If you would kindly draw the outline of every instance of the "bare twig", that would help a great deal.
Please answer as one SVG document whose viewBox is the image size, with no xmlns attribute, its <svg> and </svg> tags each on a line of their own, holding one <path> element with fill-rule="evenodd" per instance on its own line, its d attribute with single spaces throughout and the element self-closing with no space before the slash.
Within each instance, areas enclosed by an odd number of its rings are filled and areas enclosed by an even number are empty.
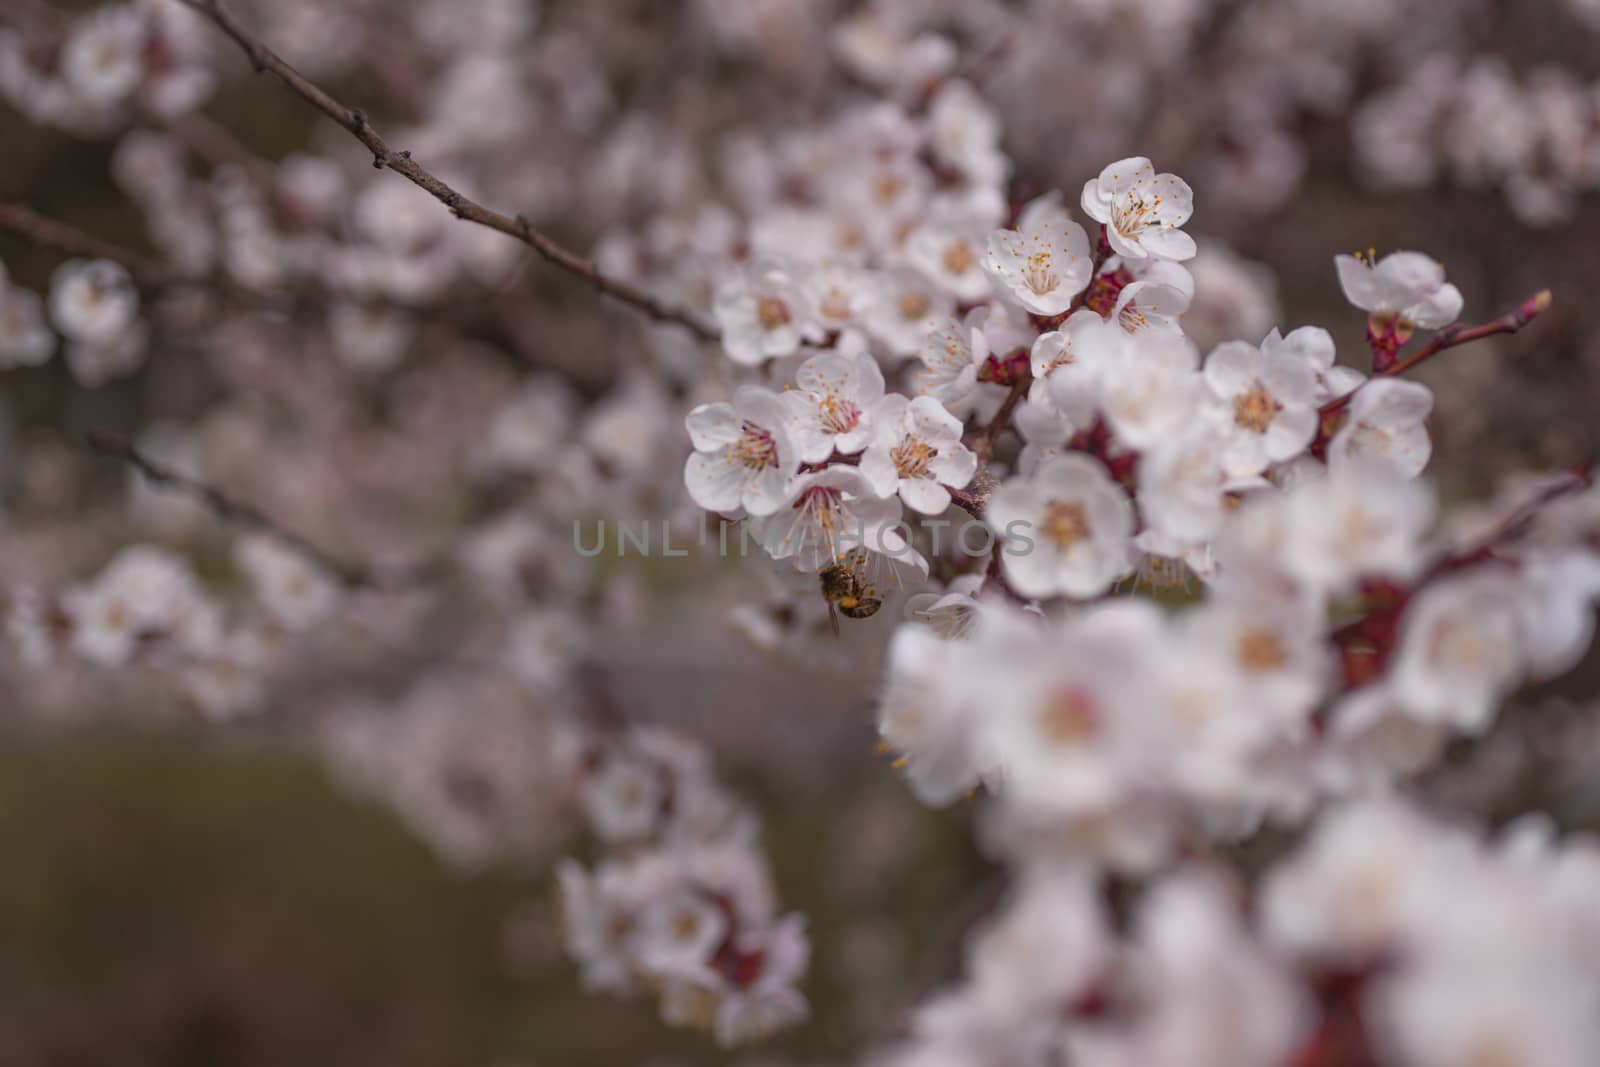
<svg viewBox="0 0 1600 1067">
<path fill-rule="evenodd" d="M 1031 382 L 1031 375 L 1021 375 L 1012 385 L 1010 391 L 993 417 L 972 441 L 970 446 L 985 461 L 991 458 L 995 442 L 1001 433 L 1009 427 L 1012 416 L 1019 403 L 1028 392 Z"/>
<path fill-rule="evenodd" d="M 417 322 L 444 325 L 499 351 L 520 368 L 544 365 L 532 347 L 493 319 L 475 322 L 462 307 L 445 302 L 428 304 L 406 302 L 383 293 L 339 290 L 328 286 L 298 286 L 279 290 L 259 289 L 233 279 L 224 272 L 205 273 L 187 272 L 87 234 L 64 222 L 40 214 L 23 205 L 0 203 L 0 230 L 8 230 L 42 248 L 74 256 L 105 259 L 122 265 L 140 286 L 152 290 L 188 288 L 202 289 L 255 310 L 289 313 L 299 307 L 324 312 L 336 302 L 382 307 L 414 318 Z"/>
<path fill-rule="evenodd" d="M 1490 322 L 1471 327 L 1453 325 L 1440 331 L 1414 353 L 1377 374 L 1385 377 L 1402 375 L 1442 351 L 1502 333 L 1513 334 L 1521 330 L 1550 308 L 1554 299 L 1549 290 L 1542 290 L 1527 299 L 1515 310 Z M 1318 413 L 1324 418 L 1342 411 L 1359 391 L 1360 387 L 1323 405 Z"/>
<path fill-rule="evenodd" d="M 87 234 L 67 224 L 40 214 L 22 204 L 4 203 L 0 205 L 0 229 L 8 230 L 38 246 L 78 257 L 109 260 L 123 266 L 138 280 L 152 286 L 170 285 L 181 280 L 182 275 L 165 264 Z"/>
<path fill-rule="evenodd" d="M 451 187 L 412 159 L 408 151 L 393 151 L 368 121 L 364 113 L 339 102 L 271 50 L 215 0 L 182 0 L 185 4 L 209 19 L 239 46 L 258 73 L 268 73 L 357 138 L 371 151 L 375 168 L 393 170 L 434 197 L 459 218 L 500 232 L 530 246 L 550 263 L 582 279 L 602 293 L 630 305 L 657 321 L 682 326 L 704 340 L 718 340 L 720 331 L 691 311 L 668 304 L 627 282 L 602 273 L 593 263 L 565 247 L 534 227 L 525 217 L 507 215 L 482 206 Z"/>
<path fill-rule="evenodd" d="M 421 587 L 436 581 L 444 567 L 438 560 L 396 568 L 380 568 L 343 559 L 325 550 L 308 538 L 285 527 L 251 504 L 238 500 L 215 486 L 167 467 L 148 457 L 127 440 L 101 433 L 89 433 L 86 445 L 95 453 L 120 460 L 152 482 L 187 494 L 202 504 L 220 520 L 235 527 L 273 537 L 320 565 L 345 586 L 393 592 Z"/>
<path fill-rule="evenodd" d="M 1544 510 L 1557 500 L 1582 492 L 1593 484 L 1595 463 L 1591 461 L 1549 477 L 1490 528 L 1468 543 L 1459 547 L 1433 566 L 1423 581 L 1493 557 L 1496 551 L 1525 537 Z"/>
</svg>

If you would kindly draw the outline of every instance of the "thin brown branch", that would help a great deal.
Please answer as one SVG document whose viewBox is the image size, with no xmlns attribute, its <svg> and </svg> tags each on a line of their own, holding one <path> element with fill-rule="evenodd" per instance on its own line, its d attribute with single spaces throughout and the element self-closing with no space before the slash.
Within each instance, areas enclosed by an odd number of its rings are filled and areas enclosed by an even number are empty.
<svg viewBox="0 0 1600 1067">
<path fill-rule="evenodd" d="M 347 587 L 394 591 L 418 588 L 436 581 L 443 568 L 439 560 L 397 568 L 380 568 L 343 559 L 325 550 L 308 538 L 280 524 L 255 506 L 235 498 L 215 486 L 167 467 L 147 456 L 126 440 L 102 433 L 90 433 L 87 438 L 88 449 L 97 454 L 120 460 L 155 484 L 185 493 L 199 502 L 222 522 L 243 530 L 269 535 L 314 561 Z"/>
<path fill-rule="evenodd" d="M 417 322 L 443 325 L 496 349 L 521 368 L 543 365 L 531 344 L 514 335 L 497 319 L 476 320 L 462 307 L 451 303 L 425 304 L 413 303 L 366 291 L 342 291 L 326 286 L 300 286 L 278 290 L 259 289 L 240 282 L 223 273 L 188 273 L 123 247 L 88 235 L 68 224 L 43 215 L 23 205 L 0 203 L 0 230 L 8 230 L 42 248 L 72 256 L 105 259 L 122 265 L 140 286 L 154 291 L 187 288 L 206 290 L 220 298 L 254 309 L 287 313 L 301 307 L 325 313 L 331 304 L 342 301 L 358 305 L 379 306 L 414 318 Z"/>
<path fill-rule="evenodd" d="M 86 234 L 67 224 L 40 214 L 24 205 L 13 203 L 0 203 L 0 229 L 8 230 L 38 246 L 76 257 L 110 260 L 123 266 L 139 281 L 152 286 L 170 285 L 181 279 L 180 274 L 164 264 L 121 247 Z"/>
<path fill-rule="evenodd" d="M 671 305 L 627 282 L 604 274 L 592 262 L 570 250 L 532 226 L 525 217 L 507 215 L 488 208 L 468 198 L 415 162 L 408 151 L 393 151 L 360 111 L 344 105 L 298 72 L 230 14 L 217 0 L 182 0 L 187 5 L 209 19 L 240 47 L 258 73 L 267 73 L 349 132 L 371 151 L 375 168 L 392 170 L 430 194 L 459 218 L 492 229 L 527 244 L 552 264 L 584 280 L 600 292 L 628 304 L 657 321 L 682 326 L 707 342 L 719 339 L 719 331 L 692 311 Z"/>
<path fill-rule="evenodd" d="M 1514 508 L 1489 529 L 1468 543 L 1459 547 L 1432 567 L 1424 580 L 1493 557 L 1496 551 L 1525 537 L 1545 509 L 1557 500 L 1582 492 L 1593 484 L 1595 466 L 1592 461 L 1549 477 Z"/>
<path fill-rule="evenodd" d="M 1020 402 L 1027 393 L 1031 384 L 1031 375 L 1020 375 L 1012 385 L 1010 391 L 993 417 L 974 439 L 971 446 L 985 462 L 992 456 L 994 444 L 1000 434 L 1009 427 L 1012 415 Z"/>
<path fill-rule="evenodd" d="M 26 24 L 26 28 L 34 32 L 46 33 L 58 37 L 66 27 L 67 17 L 61 12 L 42 0 L 0 0 L 0 14 L 21 24 Z"/>
<path fill-rule="evenodd" d="M 1495 335 L 1517 333 L 1550 308 L 1554 298 L 1549 290 L 1542 290 L 1527 299 L 1515 310 L 1492 321 L 1472 327 L 1453 325 L 1440 331 L 1414 353 L 1383 371 L 1378 376 L 1397 376 L 1403 374 L 1443 351 Z M 1324 418 L 1342 411 L 1359 391 L 1359 388 L 1322 406 L 1319 413 Z"/>
</svg>

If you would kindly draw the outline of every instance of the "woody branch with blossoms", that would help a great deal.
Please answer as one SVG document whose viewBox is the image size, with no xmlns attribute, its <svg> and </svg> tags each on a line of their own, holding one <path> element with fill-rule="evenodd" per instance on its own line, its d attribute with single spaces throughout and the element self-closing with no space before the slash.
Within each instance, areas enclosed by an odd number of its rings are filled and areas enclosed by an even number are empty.
<svg viewBox="0 0 1600 1067">
<path fill-rule="evenodd" d="M 0 205 L 0 227 L 49 257 L 48 285 L 0 284 L 0 366 L 24 379 L 65 367 L 72 395 L 172 380 L 206 395 L 192 424 L 115 425 L 133 404 L 86 405 L 60 428 L 111 514 L 93 539 L 69 537 L 25 500 L 7 573 L 8 676 L 30 708 L 126 702 L 222 730 L 268 720 L 356 792 L 381 798 L 454 868 L 542 864 L 561 906 L 561 942 L 585 991 L 652 1003 L 664 1021 L 734 1047 L 778 1038 L 810 1018 L 814 927 L 782 906 L 753 808 L 719 781 L 709 742 L 650 721 L 605 684 L 614 634 L 640 622 L 644 578 L 592 566 L 567 535 L 585 517 L 646 513 L 677 533 L 735 530 L 758 549 L 734 596 L 705 550 L 673 620 L 727 626 L 767 653 L 837 662 L 881 639 L 874 697 L 878 739 L 917 802 L 965 811 L 1006 883 L 955 929 L 964 963 L 920 987 L 862 1060 L 878 1066 L 1070 1064 L 1074 1067 L 1580 1067 L 1600 1048 L 1600 848 L 1535 814 L 1490 836 L 1420 805 L 1414 783 L 1480 743 L 1519 688 L 1563 674 L 1589 652 L 1600 582 L 1600 500 L 1589 464 L 1512 485 L 1480 510 L 1445 509 L 1428 476 L 1435 420 L 1453 415 L 1411 372 L 1466 345 L 1533 327 L 1555 302 L 1546 289 L 1475 325 L 1443 264 L 1418 250 L 1328 256 L 1350 321 L 1280 326 L 1249 269 L 1193 233 L 1195 189 L 1138 154 L 1106 164 L 1073 195 L 1022 181 L 1004 135 L 1009 74 L 1038 96 L 1023 25 L 968 60 L 917 11 L 862 4 L 828 30 L 850 86 L 814 113 L 718 131 L 715 153 L 651 122 L 610 114 L 610 87 L 570 29 L 546 36 L 527 3 L 416 3 L 417 54 L 373 66 L 301 4 L 159 0 L 72 14 L 17 0 L 0 35 L 0 88 L 34 121 L 116 141 L 112 173 L 145 220 L 150 252 L 18 203 Z M 1159 63 L 1151 84 L 1179 86 L 1175 40 L 1225 58 L 1306 36 L 1352 68 L 1391 23 L 1328 25 L 1326 10 L 1268 20 L 1232 3 L 1198 8 L 1135 38 Z M 201 111 L 227 70 L 247 70 L 328 135 L 327 148 L 274 160 Z M 1160 122 L 1107 120 L 1118 18 L 1154 17 L 1139 3 L 1116 17 L 1038 9 L 1041 41 L 1078 50 L 1105 36 L 1081 120 L 1157 134 Z M 811 14 L 701 0 L 726 50 L 803 38 Z M 589 183 L 605 210 L 586 254 L 563 238 Z M 1298 98 L 1235 154 L 1279 160 Z M 369 72 L 390 113 L 380 122 L 334 93 Z M 1365 351 L 1336 351 L 1346 324 L 1365 331 Z M 56 457 L 40 452 L 29 479 L 49 485 Z M 1200 155 L 1196 185 L 1232 164 Z M 718 628 L 713 664 L 732 668 Z"/>
</svg>

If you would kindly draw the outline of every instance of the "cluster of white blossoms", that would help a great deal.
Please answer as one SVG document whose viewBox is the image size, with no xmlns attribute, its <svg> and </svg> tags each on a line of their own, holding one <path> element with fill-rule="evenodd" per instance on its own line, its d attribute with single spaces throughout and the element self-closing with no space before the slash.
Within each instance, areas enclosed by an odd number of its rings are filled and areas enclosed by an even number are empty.
<svg viewBox="0 0 1600 1067">
<path fill-rule="evenodd" d="M 1595 989 L 1600 980 L 1600 928 L 1592 902 L 1600 886 L 1600 843 L 1584 839 L 1556 841 L 1553 828 L 1535 817 L 1516 823 L 1493 841 L 1426 815 L 1394 797 L 1373 797 L 1330 808 L 1306 841 L 1251 887 L 1220 863 L 1197 860 L 1128 892 L 1089 866 L 1035 859 L 1017 873 L 1008 902 L 968 946 L 966 981 L 934 997 L 915 1014 L 909 1040 L 872 1061 L 882 1067 L 1068 1062 L 1083 1067 L 1268 1067 L 1370 1063 L 1431 1067 L 1492 1064 L 1574 1067 L 1590 1062 L 1600 1031 Z"/>
<path fill-rule="evenodd" d="M 1453 738 L 1482 734 L 1516 686 L 1567 671 L 1588 649 L 1600 586 L 1600 496 L 1582 471 L 1535 484 L 1472 519 L 1441 523 L 1429 483 L 1431 390 L 1399 375 L 1454 344 L 1525 325 L 1550 305 L 1542 292 L 1495 325 L 1459 328 L 1464 299 L 1437 262 L 1418 252 L 1338 257 L 1332 273 L 1365 320 L 1372 374 L 1338 363 L 1331 334 L 1316 325 L 1220 342 L 1204 355 L 1184 329 L 1195 292 L 1190 188 L 1141 157 L 1113 162 L 1082 189 L 1077 216 L 1053 193 L 997 216 L 996 124 L 962 83 L 947 83 L 922 116 L 880 109 L 850 115 L 808 146 L 818 156 L 856 163 L 811 170 L 809 206 L 776 203 L 756 215 L 714 297 L 733 392 L 689 412 L 686 484 L 695 503 L 744 525 L 771 557 L 817 577 L 812 592 L 853 620 L 875 612 L 902 588 L 914 593 L 892 638 L 879 713 L 880 735 L 920 798 L 938 806 L 983 792 L 986 838 L 1027 868 L 1015 908 L 974 948 L 970 989 L 928 1006 L 910 1063 L 1012 1062 L 1048 1062 L 1039 1041 L 1086 1064 L 1286 1064 L 1314 1020 L 1284 944 L 1261 945 L 1225 889 L 1207 872 L 1183 873 L 1151 891 L 1126 963 L 1106 930 L 1097 871 L 1146 877 L 1215 842 L 1310 822 L 1327 804 L 1390 787 L 1436 761 Z M 1549 1039 L 1579 1049 L 1589 1030 L 1545 1026 L 1539 997 L 1524 997 L 1435 1050 L 1428 1015 L 1452 997 L 1489 996 L 1471 971 L 1449 986 L 1458 953 L 1495 952 L 1439 923 L 1426 928 L 1439 961 L 1370 987 L 1384 1014 L 1383 1063 L 1435 1065 L 1505 1047 L 1508 1063 L 1574 1062 L 1533 1056 L 1524 1042 Z M 1389 908 L 1391 890 L 1336 853 L 1319 884 L 1350 880 L 1353 904 L 1268 901 L 1328 929 L 1331 953 L 1356 953 L 1340 925 L 1356 907 Z M 1571 955 L 1543 946 L 1517 981 L 1546 992 L 1571 981 Z M 1180 593 L 1183 608 L 1115 595 L 1132 583 Z M 965 116 L 960 157 L 940 137 L 953 100 Z M 1319 855 L 1352 814 L 1324 822 L 1307 856 Z M 1461 876 L 1444 867 L 1418 876 L 1435 888 Z M 1587 977 L 1600 957 L 1577 953 Z M 1498 907 L 1521 892 L 1498 885 Z"/>
<path fill-rule="evenodd" d="M 837 7 L 805 0 L 700 0 L 701 19 L 721 48 L 750 56 L 775 76 L 809 87 L 833 77 L 839 64 L 854 78 L 900 101 L 914 101 L 941 78 L 969 74 L 1007 117 L 1019 163 L 1030 173 L 1070 173 L 1135 150 L 1178 162 L 1212 209 L 1250 218 L 1290 203 L 1314 160 L 1308 127 L 1405 94 L 1418 57 L 1467 56 L 1535 27 L 1549 37 L 1525 51 L 1503 48 L 1514 61 L 1546 51 L 1563 36 L 1582 43 L 1600 26 L 1595 0 L 1527 0 L 1512 12 L 1481 0 L 1291 0 L 1266 6 L 1214 0 L 1133 0 L 1063 3 L 1047 0 L 879 0 Z M 1471 144 L 1515 134 L 1514 125 L 1472 129 L 1474 114 L 1454 116 Z M 1540 128 L 1547 119 L 1530 111 L 1519 116 L 1526 131 Z"/>
<path fill-rule="evenodd" d="M 209 97 L 217 80 L 210 66 L 213 42 L 200 17 L 178 0 L 141 0 L 95 7 L 75 18 L 62 15 L 62 24 L 48 41 L 32 39 L 10 27 L 0 28 L 0 91 L 16 109 L 32 121 L 86 134 L 104 133 L 139 115 L 168 116 L 191 110 Z"/>
<path fill-rule="evenodd" d="M 1412 67 L 1401 82 L 1367 99 L 1353 122 L 1354 147 L 1363 170 L 1380 188 L 1426 188 L 1447 180 L 1472 189 L 1500 189 L 1518 218 L 1531 226 L 1550 226 L 1572 218 L 1580 197 L 1600 187 L 1600 99 L 1595 86 L 1563 67 L 1545 66 L 1519 76 L 1500 56 L 1483 56 L 1466 61 L 1449 54 L 1434 55 Z"/>
<path fill-rule="evenodd" d="M 1515 689 L 1565 672 L 1588 650 L 1600 584 L 1600 497 L 1587 469 L 1515 486 L 1479 513 L 1446 513 L 1427 480 L 1435 394 L 1404 373 L 1457 345 L 1522 328 L 1549 306 L 1548 293 L 1477 327 L 1441 263 L 1415 250 L 1334 258 L 1359 359 L 1321 326 L 1283 323 L 1270 276 L 1193 226 L 1194 190 L 1138 150 L 1193 178 L 1204 204 L 1249 219 L 1285 203 L 1307 163 L 1302 129 L 1455 39 L 1486 1 L 918 0 L 701 0 L 669 50 L 644 33 L 577 33 L 609 5 L 492 0 L 239 0 L 228 7 L 308 73 L 348 75 L 382 100 L 384 137 L 476 200 L 597 238 L 593 265 L 554 259 L 660 322 L 644 334 L 522 274 L 534 251 L 429 199 L 351 141 L 261 159 L 202 114 L 221 40 L 180 0 L 145 0 L 62 14 L 45 4 L 0 36 L 0 91 L 31 120 L 116 139 L 111 175 L 140 212 L 159 260 L 67 260 L 40 292 L 0 282 L 0 369 L 47 366 L 57 349 L 78 387 L 128 376 L 193 423 L 146 427 L 139 446 L 173 470 L 92 513 L 71 461 L 29 440 L 5 471 L 7 627 L 28 673 L 0 665 L 30 710 L 91 676 L 167 708 L 176 692 L 217 720 L 272 707 L 292 712 L 343 781 L 386 802 L 453 866 L 546 858 L 581 823 L 599 848 L 559 867 L 567 949 L 588 989 L 656 999 L 664 1019 L 739 1045 L 803 1021 L 810 938 L 801 917 L 780 912 L 752 815 L 712 778 L 710 753 L 613 697 L 632 645 L 727 618 L 770 651 L 886 652 L 875 725 L 918 799 L 937 807 L 972 798 L 984 848 L 1013 869 L 1014 895 L 969 947 L 967 981 L 919 1010 L 893 1067 L 1071 1063 L 1088 1067 L 1580 1067 L 1598 1044 L 1597 852 L 1524 822 L 1491 846 L 1396 799 L 1451 746 L 1483 737 Z M 1594 99 L 1575 80 L 1425 60 L 1355 123 L 1364 166 L 1389 183 L 1503 184 L 1528 220 L 1561 218 L 1595 182 Z M 626 563 L 621 527 L 639 519 L 695 557 L 678 577 Z M 709 559 L 733 528 L 763 556 L 757 576 Z M 94 247 L 12 211 L 0 223 L 49 247 Z M 1303 837 L 1286 859 L 1228 862 L 1282 834 Z M 205 511 L 255 531 L 206 540 Z M 749 61 L 779 86 L 740 99 Z M 1035 174 L 1089 176 L 1080 188 L 1043 192 Z M 673 673 L 671 713 L 703 696 Z M 687 76 L 715 50 L 718 90 Z M 196 360 L 166 375 L 169 340 Z M 753 605 L 748 580 L 770 577 L 775 592 Z M 234 503 L 241 482 L 267 499 Z"/>
<path fill-rule="evenodd" d="M 93 387 L 134 373 L 144 361 L 149 333 L 139 315 L 139 292 L 126 268 L 108 260 L 70 260 L 56 268 L 47 303 L 37 293 L 9 281 L 0 266 L 0 370 L 46 364 L 62 342 L 68 369 L 81 386 Z"/>
<path fill-rule="evenodd" d="M 269 535 L 243 535 L 233 542 L 233 568 L 251 594 L 230 605 L 205 588 L 188 559 L 155 545 L 135 545 L 120 550 L 93 579 L 55 592 L 13 586 L 6 628 L 23 661 L 36 670 L 75 662 L 104 672 L 145 668 L 172 679 L 203 714 L 224 719 L 255 708 L 264 696 L 265 682 L 288 661 L 294 636 L 314 632 L 334 615 L 343 597 L 337 581 L 320 564 Z"/>
<path fill-rule="evenodd" d="M 579 788 L 587 823 L 609 852 L 589 871 L 570 859 L 559 867 L 566 945 L 586 989 L 618 995 L 658 995 L 662 1018 L 670 1024 L 708 1030 L 724 1047 L 757 1040 L 806 1018 L 809 1006 L 798 988 L 809 961 L 810 948 L 802 915 L 778 915 L 769 872 L 757 845 L 757 820 L 714 782 L 705 750 L 658 728 L 632 727 L 615 736 L 599 735 L 584 756 Z"/>
</svg>

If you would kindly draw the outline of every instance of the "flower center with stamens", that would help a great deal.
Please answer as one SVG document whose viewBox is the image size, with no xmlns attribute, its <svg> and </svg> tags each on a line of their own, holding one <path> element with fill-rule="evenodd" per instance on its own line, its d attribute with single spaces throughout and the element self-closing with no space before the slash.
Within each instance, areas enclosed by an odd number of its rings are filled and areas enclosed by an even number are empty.
<svg viewBox="0 0 1600 1067">
<path fill-rule="evenodd" d="M 1053 256 L 1049 250 L 1032 253 L 1027 259 L 1022 272 L 1024 281 L 1034 293 L 1041 295 L 1054 291 L 1060 285 L 1060 278 L 1054 267 Z"/>
<path fill-rule="evenodd" d="M 1044 371 L 1045 376 L 1059 367 L 1075 364 L 1076 360 L 1070 342 L 1064 345 L 1050 360 Z"/>
<path fill-rule="evenodd" d="M 1235 651 L 1237 661 L 1248 673 L 1261 673 L 1281 669 L 1287 662 L 1287 655 L 1279 638 L 1271 632 L 1263 629 L 1250 629 L 1241 633 L 1238 638 Z"/>
<path fill-rule="evenodd" d="M 1091 695 L 1080 688 L 1067 686 L 1053 692 L 1040 710 L 1039 724 L 1045 739 L 1052 744 L 1062 747 L 1077 747 L 1095 738 L 1101 730 L 1101 716 L 1096 702 Z"/>
<path fill-rule="evenodd" d="M 842 493 L 838 489 L 824 486 L 814 486 L 798 496 L 793 507 L 801 513 L 792 533 L 785 540 L 797 539 L 799 550 L 815 549 L 830 559 L 838 559 L 839 537 L 843 529 L 844 510 Z"/>
<path fill-rule="evenodd" d="M 925 318 L 931 310 L 932 306 L 931 300 L 925 293 L 918 291 L 910 291 L 902 294 L 898 302 L 898 309 L 903 319 L 909 322 Z"/>
<path fill-rule="evenodd" d="M 894 202 L 906 188 L 906 182 L 899 176 L 891 172 L 879 174 L 872 186 L 874 195 L 880 204 L 887 205 Z"/>
<path fill-rule="evenodd" d="M 834 394 L 826 394 L 818 404 L 819 420 L 823 429 L 831 434 L 845 434 L 855 429 L 860 419 L 860 410 L 856 405 Z"/>
<path fill-rule="evenodd" d="M 1091 529 L 1085 507 L 1079 502 L 1052 501 L 1045 510 L 1041 524 L 1043 536 L 1063 551 L 1090 537 Z"/>
<path fill-rule="evenodd" d="M 949 273 L 956 275 L 964 274 L 971 269 L 976 259 L 969 243 L 963 240 L 958 240 L 947 246 L 943 254 L 942 261 L 945 268 Z"/>
<path fill-rule="evenodd" d="M 937 451 L 919 436 L 911 435 L 891 449 L 891 459 L 898 475 L 903 479 L 913 479 L 926 477 L 932 460 L 938 455 Z"/>
<path fill-rule="evenodd" d="M 1438 623 L 1430 635 L 1429 652 L 1432 658 L 1441 665 L 1458 667 L 1466 670 L 1503 667 L 1508 659 L 1508 654 L 1502 643 L 1465 620 L 1445 620 Z"/>
<path fill-rule="evenodd" d="M 1150 323 L 1148 319 L 1138 306 L 1136 301 L 1131 301 L 1118 312 L 1118 321 L 1122 328 L 1129 333 L 1136 333 L 1149 327 Z"/>
<path fill-rule="evenodd" d="M 1250 389 L 1233 399 L 1233 414 L 1236 425 L 1259 434 L 1265 432 L 1282 406 L 1271 393 L 1257 380 Z"/>
<path fill-rule="evenodd" d="M 1471 1047 L 1462 1063 L 1462 1067 L 1524 1067 L 1528 1062 L 1513 1044 L 1495 1034 L 1480 1039 Z"/>
<path fill-rule="evenodd" d="M 752 423 L 744 422 L 741 437 L 729 447 L 730 458 L 736 463 L 751 470 L 759 470 L 779 467 L 779 459 L 777 445 L 771 433 Z"/>
<path fill-rule="evenodd" d="M 787 304 L 781 299 L 769 296 L 760 298 L 757 305 L 757 315 L 763 330 L 772 331 L 791 323 L 791 314 Z"/>
<path fill-rule="evenodd" d="M 691 909 L 685 908 L 677 913 L 672 923 L 673 937 L 682 942 L 692 942 L 698 937 L 703 922 L 699 913 Z"/>
<path fill-rule="evenodd" d="M 827 295 L 821 303 L 819 309 L 825 318 L 838 322 L 846 321 L 852 318 L 852 309 L 849 297 L 841 287 L 835 286 L 829 290 Z"/>
<path fill-rule="evenodd" d="M 1126 196 L 1125 202 L 1117 202 L 1112 205 L 1112 225 L 1120 234 L 1131 239 L 1136 239 L 1149 227 L 1157 224 L 1157 213 L 1163 198 L 1158 196 L 1148 200 L 1130 191 Z"/>
</svg>

